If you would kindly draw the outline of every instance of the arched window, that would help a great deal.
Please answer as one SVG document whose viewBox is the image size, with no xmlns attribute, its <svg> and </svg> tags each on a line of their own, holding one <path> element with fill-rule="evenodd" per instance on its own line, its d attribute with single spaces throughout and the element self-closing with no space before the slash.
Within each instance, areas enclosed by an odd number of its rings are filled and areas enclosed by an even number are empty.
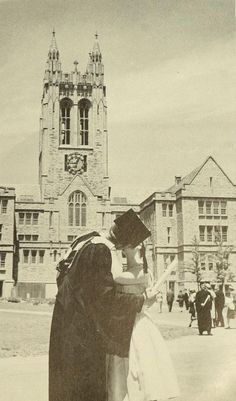
<svg viewBox="0 0 236 401">
<path fill-rule="evenodd" d="M 67 98 L 65 98 L 61 100 L 60 105 L 60 144 L 64 144 L 66 145 L 70 144 L 70 115 L 73 104 L 71 100 Z"/>
<path fill-rule="evenodd" d="M 88 145 L 89 143 L 89 110 L 91 106 L 91 102 L 86 99 L 82 99 L 78 104 L 78 113 L 79 123 L 80 145 Z"/>
<path fill-rule="evenodd" d="M 80 191 L 75 191 L 69 196 L 68 203 L 68 220 L 69 226 L 86 226 L 86 218 L 87 206 L 87 202 L 85 194 Z"/>
</svg>

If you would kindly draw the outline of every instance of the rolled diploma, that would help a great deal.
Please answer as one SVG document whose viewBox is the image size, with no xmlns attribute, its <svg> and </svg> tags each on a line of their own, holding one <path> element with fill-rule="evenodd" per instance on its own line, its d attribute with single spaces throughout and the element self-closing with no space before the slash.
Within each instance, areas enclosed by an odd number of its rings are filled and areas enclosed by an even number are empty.
<svg viewBox="0 0 236 401">
<path fill-rule="evenodd" d="M 158 290 L 161 285 L 165 282 L 167 278 L 171 273 L 171 272 L 176 270 L 178 265 L 177 259 L 175 256 L 175 258 L 168 266 L 165 271 L 161 276 L 153 287 L 156 291 Z"/>
</svg>

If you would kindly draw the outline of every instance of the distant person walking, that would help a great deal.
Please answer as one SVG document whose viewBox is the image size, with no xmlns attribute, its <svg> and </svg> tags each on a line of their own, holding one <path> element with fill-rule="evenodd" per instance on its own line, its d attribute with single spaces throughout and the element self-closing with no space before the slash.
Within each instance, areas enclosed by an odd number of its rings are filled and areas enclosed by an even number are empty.
<svg viewBox="0 0 236 401">
<path fill-rule="evenodd" d="M 159 313 L 162 313 L 163 297 L 162 291 L 160 291 L 157 293 L 156 300 L 158 305 Z"/>
<path fill-rule="evenodd" d="M 168 307 L 168 311 L 171 312 L 172 310 L 172 308 L 174 300 L 174 293 L 171 289 L 167 291 L 166 298 L 167 303 Z"/>
<path fill-rule="evenodd" d="M 185 289 L 184 292 L 184 303 L 187 311 L 189 308 L 189 294 L 187 289 Z"/>
<path fill-rule="evenodd" d="M 184 295 L 182 291 L 183 290 L 180 290 L 177 298 L 177 302 L 179 303 L 180 312 L 183 312 L 184 300 Z"/>
<path fill-rule="evenodd" d="M 226 293 L 225 300 L 225 304 L 227 308 L 227 325 L 226 329 L 230 329 L 230 321 L 234 319 L 235 319 L 235 304 L 233 294 L 233 290 L 235 290 L 231 287 L 229 287 L 229 289 Z"/>
<path fill-rule="evenodd" d="M 189 301 L 189 306 L 190 320 L 189 327 L 191 327 L 194 320 L 196 320 L 196 310 L 195 305 L 196 295 L 196 291 L 194 290 L 190 290 Z"/>
<path fill-rule="evenodd" d="M 223 309 L 225 305 L 225 296 L 223 292 L 222 286 L 218 287 L 220 288 L 216 288 L 216 290 L 215 295 L 216 293 L 215 302 L 215 314 L 216 312 L 215 320 L 216 326 L 217 328 L 220 324 L 221 327 L 224 327 L 224 320 L 223 313 Z"/>
</svg>

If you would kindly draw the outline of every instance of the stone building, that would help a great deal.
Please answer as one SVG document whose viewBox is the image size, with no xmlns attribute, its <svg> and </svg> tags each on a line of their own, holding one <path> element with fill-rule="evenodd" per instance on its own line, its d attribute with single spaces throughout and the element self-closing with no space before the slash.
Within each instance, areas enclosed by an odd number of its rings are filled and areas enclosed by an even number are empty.
<svg viewBox="0 0 236 401">
<path fill-rule="evenodd" d="M 128 203 L 126 198 L 111 198 L 108 173 L 108 142 L 107 119 L 106 88 L 104 81 L 104 69 L 97 34 L 92 51 L 89 55 L 85 73 L 78 72 L 78 62 L 75 60 L 73 71 L 67 74 L 62 71 L 59 51 L 56 43 L 55 32 L 53 32 L 51 44 L 49 49 L 43 83 L 43 92 L 41 106 L 39 145 L 39 185 L 20 185 L 16 187 L 16 196 L 13 188 L 0 188 L 1 203 L 0 226 L 1 231 L 0 246 L 1 267 L 0 296 L 10 296 L 14 282 L 17 290 L 13 293 L 23 298 L 32 297 L 49 298 L 55 295 L 55 267 L 69 245 L 76 236 L 95 229 L 100 231 L 109 227 L 115 217 L 132 206 L 137 210 L 137 206 Z M 17 236 L 14 241 L 15 231 Z"/>
<path fill-rule="evenodd" d="M 155 192 L 140 204 L 140 214 L 142 219 L 150 228 L 152 235 L 149 246 L 152 255 L 154 276 L 157 280 L 164 271 L 168 263 L 177 255 L 178 261 L 178 271 L 170 276 L 166 286 L 175 290 L 186 287 L 188 288 L 196 286 L 196 277 L 191 273 L 193 242 L 194 236 L 199 242 L 200 266 L 203 278 L 215 281 L 215 275 L 214 271 L 216 261 L 214 256 L 217 248 L 215 241 L 216 235 L 221 237 L 224 246 L 232 246 L 232 251 L 229 258 L 230 267 L 236 274 L 236 187 L 211 155 L 202 165 L 183 178 L 175 176 L 175 185 L 163 192 Z"/>
<path fill-rule="evenodd" d="M 15 189 L 13 188 L 0 187 L 0 297 L 4 296 L 4 294 L 10 294 L 15 281 L 17 279 L 16 275 L 17 273 L 16 269 L 17 265 L 16 235 L 15 228 Z"/>
<path fill-rule="evenodd" d="M 201 240 L 200 244 L 203 270 L 212 273 L 214 262 L 212 256 L 215 248 L 214 233 L 219 231 L 226 244 L 236 246 L 236 188 L 212 157 L 208 158 L 204 164 L 184 178 L 176 177 L 175 185 L 164 192 L 155 192 L 138 205 L 121 197 L 112 197 L 108 173 L 108 140 L 106 90 L 102 57 L 97 36 L 92 51 L 89 55 L 87 67 L 84 73 L 79 72 L 77 60 L 71 73 L 64 73 L 62 69 L 59 50 L 56 43 L 55 32 L 53 32 L 45 69 L 41 107 L 39 143 L 39 185 L 19 185 L 14 188 L 8 186 L 0 187 L 0 296 L 7 297 L 14 295 L 24 298 L 52 298 L 56 291 L 55 276 L 55 267 L 69 245 L 76 236 L 95 229 L 99 231 L 107 229 L 116 217 L 132 207 L 138 212 L 153 234 L 147 242 L 147 253 L 149 264 L 156 279 L 161 275 L 169 261 L 177 255 L 179 263 L 178 271 L 170 276 L 167 285 L 175 290 L 184 283 L 189 287 L 195 279 L 185 271 L 191 260 L 192 239 L 195 236 Z M 231 264 L 236 265 L 234 250 L 231 255 Z"/>
</svg>

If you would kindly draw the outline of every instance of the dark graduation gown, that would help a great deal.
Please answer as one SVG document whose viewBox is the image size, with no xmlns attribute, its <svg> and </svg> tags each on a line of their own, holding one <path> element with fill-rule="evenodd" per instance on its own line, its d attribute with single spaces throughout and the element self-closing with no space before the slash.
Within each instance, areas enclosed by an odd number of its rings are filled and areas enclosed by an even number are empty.
<svg viewBox="0 0 236 401">
<path fill-rule="evenodd" d="M 207 331 L 210 334 L 211 330 L 212 323 L 211 318 L 212 298 L 210 294 L 210 293 L 204 290 L 197 291 L 195 303 L 196 307 L 198 323 L 199 332 L 201 335 L 203 331 Z M 205 302 L 205 301 L 208 296 L 209 296 L 209 300 L 206 302 L 205 306 L 201 306 L 201 304 Z"/>
<path fill-rule="evenodd" d="M 111 271 L 111 252 L 105 244 L 94 244 L 90 242 L 79 251 L 72 266 L 59 287 L 53 314 L 51 329 L 49 356 L 49 401 L 106 401 L 106 353 L 115 354 L 123 357 L 128 355 L 130 339 L 136 314 L 141 310 L 143 303 L 143 295 L 117 294 Z"/>
</svg>

